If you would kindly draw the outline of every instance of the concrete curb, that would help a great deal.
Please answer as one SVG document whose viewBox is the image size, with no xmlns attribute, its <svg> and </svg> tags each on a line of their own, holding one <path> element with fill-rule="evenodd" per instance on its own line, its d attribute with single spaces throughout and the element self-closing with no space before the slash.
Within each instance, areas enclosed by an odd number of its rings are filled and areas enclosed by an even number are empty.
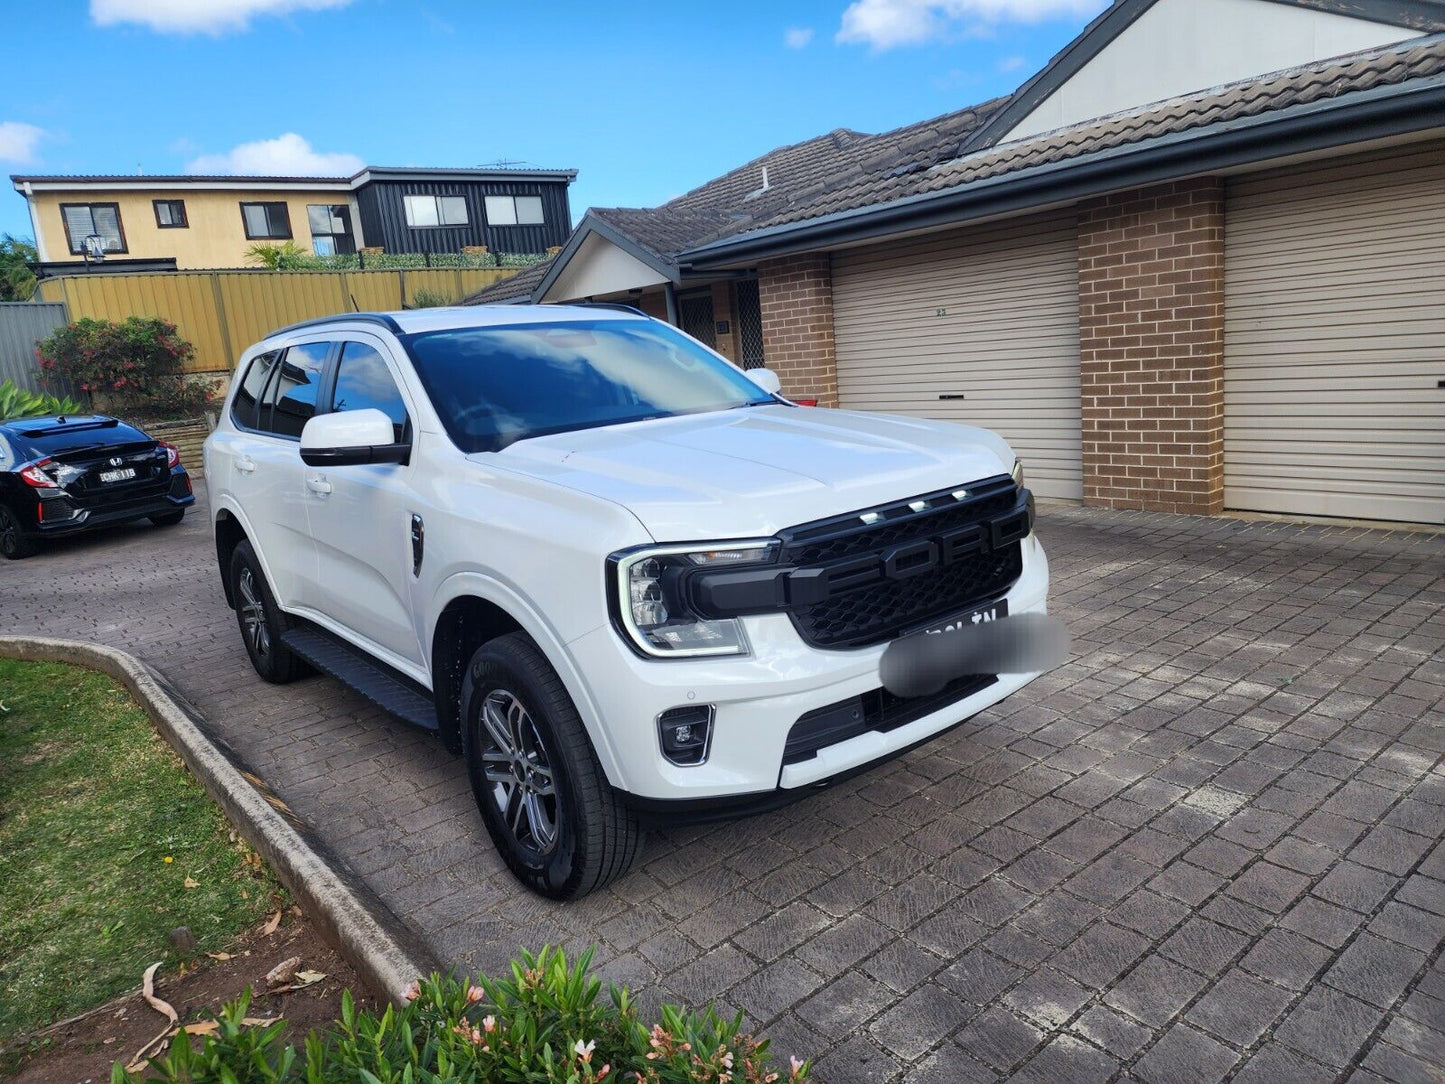
<svg viewBox="0 0 1445 1084">
<path fill-rule="evenodd" d="M 244 769 L 230 749 L 210 733 L 202 719 L 159 674 L 125 651 L 78 641 L 39 637 L 0 636 L 0 656 L 24 660 L 70 663 L 105 672 L 126 686 L 248 843 L 262 855 L 324 933 L 356 968 L 378 995 L 397 1001 L 412 980 L 440 969 L 431 954 L 362 882 L 327 851 L 255 774 Z"/>
</svg>

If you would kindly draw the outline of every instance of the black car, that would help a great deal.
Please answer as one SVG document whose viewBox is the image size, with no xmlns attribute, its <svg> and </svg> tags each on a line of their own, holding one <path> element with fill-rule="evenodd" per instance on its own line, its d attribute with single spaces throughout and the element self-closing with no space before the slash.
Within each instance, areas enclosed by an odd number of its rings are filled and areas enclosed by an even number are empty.
<svg viewBox="0 0 1445 1084">
<path fill-rule="evenodd" d="M 144 518 L 162 526 L 178 524 L 194 500 L 190 480 L 174 445 L 153 439 L 139 429 L 110 416 L 38 416 L 0 421 L 0 555 L 12 560 L 35 554 L 39 539 Z"/>
</svg>

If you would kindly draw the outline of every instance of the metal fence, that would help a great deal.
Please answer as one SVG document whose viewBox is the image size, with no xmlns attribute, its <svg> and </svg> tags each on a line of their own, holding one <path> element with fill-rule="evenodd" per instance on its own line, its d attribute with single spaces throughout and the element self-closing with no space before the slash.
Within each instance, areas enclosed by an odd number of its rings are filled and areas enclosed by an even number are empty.
<svg viewBox="0 0 1445 1084">
<path fill-rule="evenodd" d="M 35 347 L 37 342 L 68 322 L 66 306 L 62 303 L 0 302 L 0 382 L 13 381 L 17 386 L 32 391 L 42 391 L 37 378 Z"/>
<path fill-rule="evenodd" d="M 38 291 L 44 301 L 64 302 L 71 319 L 91 318 L 121 321 L 132 315 L 161 317 L 177 325 L 179 334 L 196 348 L 190 371 L 229 374 L 247 347 L 279 327 L 312 318 L 351 311 L 390 311 L 414 304 L 420 291 L 455 301 L 517 273 L 515 269 L 456 268 L 328 272 L 222 271 L 125 274 L 88 274 L 44 279 Z"/>
</svg>

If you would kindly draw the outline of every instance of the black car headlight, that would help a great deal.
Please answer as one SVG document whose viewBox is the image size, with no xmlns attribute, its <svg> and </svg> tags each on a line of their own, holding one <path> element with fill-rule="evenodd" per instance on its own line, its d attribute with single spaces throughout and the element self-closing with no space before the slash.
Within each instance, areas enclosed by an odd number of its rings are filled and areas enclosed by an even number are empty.
<svg viewBox="0 0 1445 1084">
<path fill-rule="evenodd" d="M 653 658 L 746 655 L 749 649 L 741 622 L 736 619 L 705 619 L 693 611 L 688 601 L 688 577 L 697 570 L 763 564 L 772 560 L 777 542 L 769 540 L 648 547 L 615 553 L 608 560 L 610 580 L 609 593 L 615 625 L 638 651 Z"/>
</svg>

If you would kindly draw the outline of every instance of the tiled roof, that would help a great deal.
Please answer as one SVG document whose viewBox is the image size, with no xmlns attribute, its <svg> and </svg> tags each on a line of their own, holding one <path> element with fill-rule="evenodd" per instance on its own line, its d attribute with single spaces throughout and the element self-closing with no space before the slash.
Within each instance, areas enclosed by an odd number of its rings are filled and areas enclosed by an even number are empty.
<svg viewBox="0 0 1445 1084">
<path fill-rule="evenodd" d="M 806 206 L 819 195 L 848 180 L 881 182 L 892 171 L 955 153 L 962 141 L 1005 100 L 999 99 L 875 135 L 840 128 L 802 143 L 780 147 L 656 208 L 593 208 L 588 213 L 614 226 L 644 248 L 671 263 L 676 254 L 706 242 L 749 230 L 797 206 Z M 767 187 L 763 189 L 763 169 L 767 169 Z"/>
<path fill-rule="evenodd" d="M 467 305 L 492 303 L 506 301 L 530 294 L 541 281 L 553 263 L 553 259 L 547 259 L 523 269 L 515 275 L 499 281 L 465 298 L 460 304 Z"/>
<path fill-rule="evenodd" d="M 952 189 L 1027 169 L 1270 113 L 1445 74 L 1445 34 L 1439 34 L 1194 93 L 1011 143 L 966 152 L 962 147 L 969 134 L 1007 103 L 1002 99 L 873 136 L 841 129 L 802 143 L 782 147 L 656 208 L 599 208 L 588 212 L 667 263 L 704 246 L 766 229 Z M 501 289 L 516 297 L 527 281 L 539 284 L 549 265 L 528 269 L 533 278 L 519 276 L 478 295 L 475 300 L 497 300 Z M 760 192 L 764 166 L 768 171 L 768 187 Z"/>
<path fill-rule="evenodd" d="M 956 187 L 987 178 L 1164 136 L 1410 81 L 1425 79 L 1445 71 L 1445 36 L 1436 35 L 1419 44 L 1408 42 L 1230 85 L 976 152 L 957 158 L 945 158 L 914 174 L 890 177 L 865 176 L 842 181 L 803 203 L 783 210 L 765 221 L 753 221 L 747 231 L 798 221 Z"/>
</svg>

